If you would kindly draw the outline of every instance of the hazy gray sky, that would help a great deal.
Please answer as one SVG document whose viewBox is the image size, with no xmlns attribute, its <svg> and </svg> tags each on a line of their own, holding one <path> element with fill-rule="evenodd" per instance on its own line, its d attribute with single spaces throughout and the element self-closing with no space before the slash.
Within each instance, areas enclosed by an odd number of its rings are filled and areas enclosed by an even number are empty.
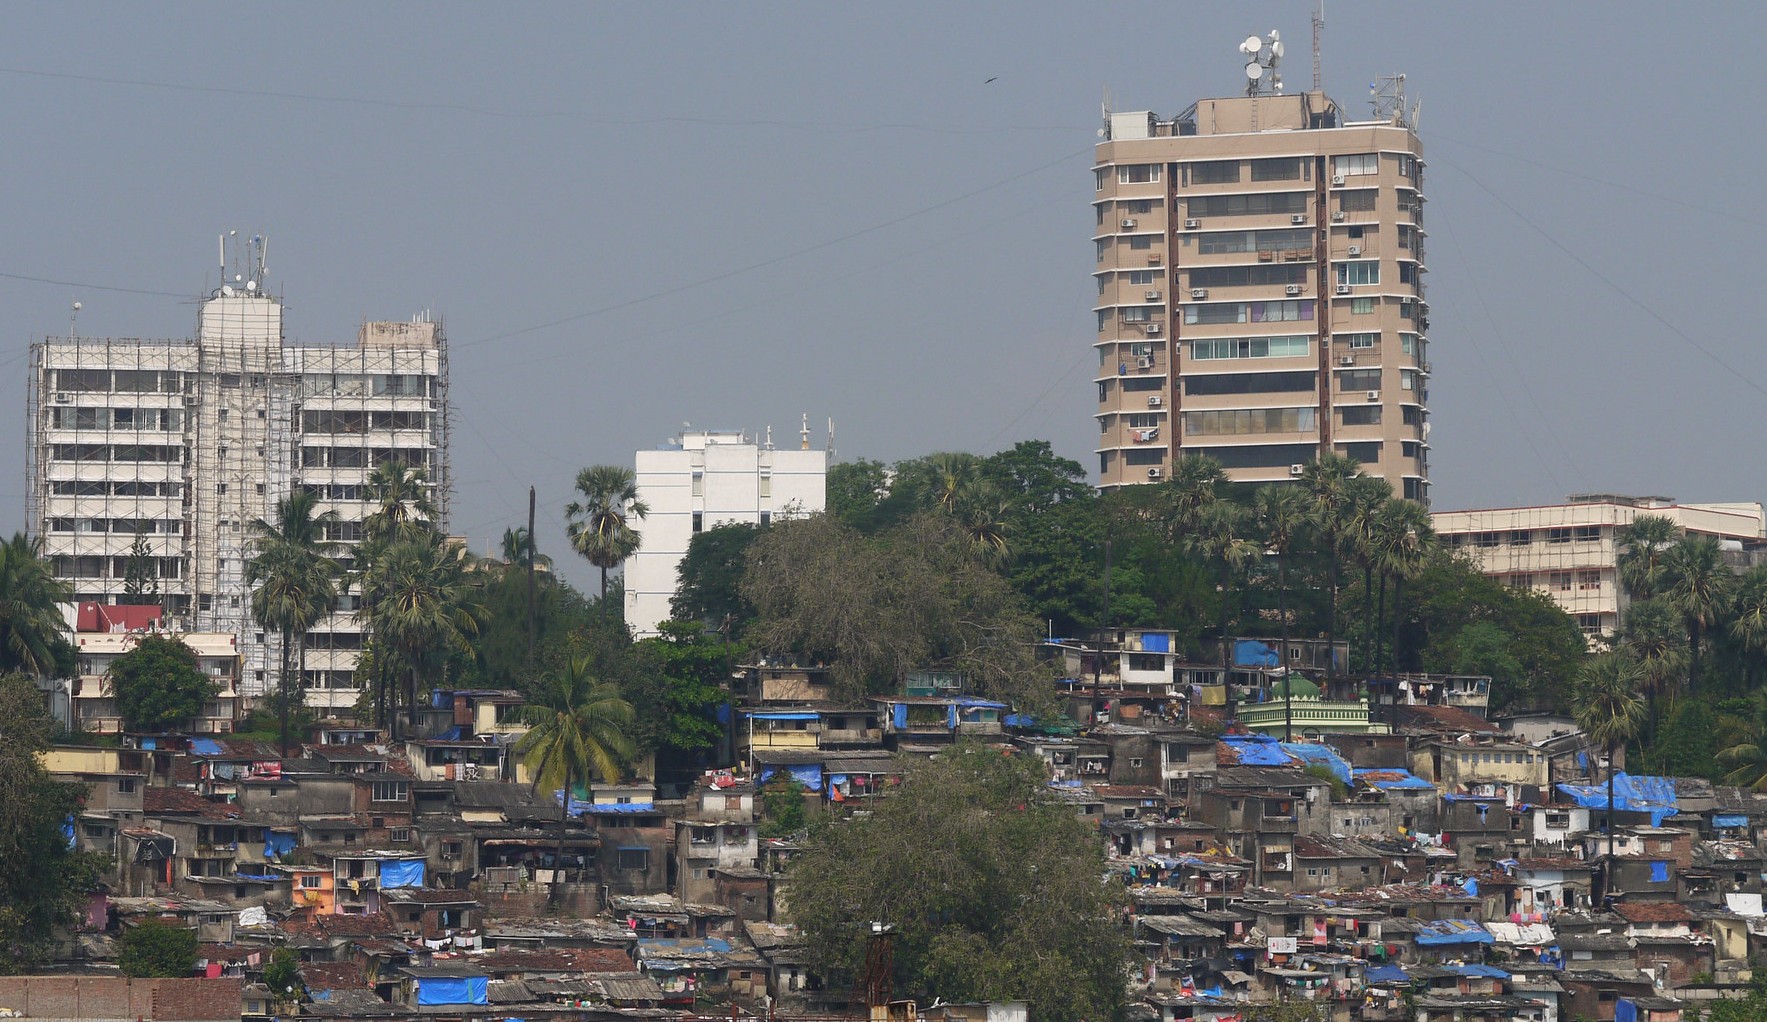
<svg viewBox="0 0 1767 1022">
<path fill-rule="evenodd" d="M 1034 436 L 1094 469 L 1090 153 L 1105 87 L 1119 109 L 1176 113 L 1195 99 L 1239 90 L 1238 40 L 1277 27 L 1289 42 L 1289 86 L 1310 82 L 1308 3 L 737 4 L 350 4 L 9 5 L 0 47 L 0 361 L 21 404 L 28 342 L 65 331 L 76 298 L 82 335 L 189 336 L 196 296 L 215 283 L 215 233 L 264 232 L 291 338 L 350 342 L 361 319 L 443 314 L 452 344 L 456 529 L 479 549 L 524 517 L 527 484 L 539 486 L 542 547 L 563 558 L 562 509 L 578 466 L 630 460 L 682 426 L 775 427 L 775 442 L 795 443 L 800 412 L 836 421 L 839 454 L 890 460 L 943 448 L 988 452 Z M 1434 499 L 1438 509 L 1558 500 L 1570 490 L 1650 491 L 1692 499 L 1760 500 L 1766 450 L 1753 433 L 1767 398 L 1767 354 L 1743 296 L 1764 293 L 1755 233 L 1767 226 L 1755 43 L 1767 34 L 1767 8 L 1751 5 L 1332 3 L 1325 35 L 1325 88 L 1353 113 L 1364 113 L 1373 76 L 1402 71 L 1423 110 L 1431 329 Z M 22 435 L 0 448 L 0 505 L 24 510 Z"/>
</svg>

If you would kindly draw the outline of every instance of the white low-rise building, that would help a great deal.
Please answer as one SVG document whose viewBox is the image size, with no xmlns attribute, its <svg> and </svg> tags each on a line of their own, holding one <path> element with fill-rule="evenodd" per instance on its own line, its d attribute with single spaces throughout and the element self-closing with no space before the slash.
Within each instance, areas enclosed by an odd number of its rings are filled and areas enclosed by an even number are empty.
<svg viewBox="0 0 1767 1022">
<path fill-rule="evenodd" d="M 656 634 L 660 623 L 671 618 L 671 602 L 678 586 L 678 567 L 694 534 L 727 524 L 765 526 L 776 520 L 825 510 L 828 451 L 809 448 L 809 432 L 804 428 L 800 449 L 775 449 L 770 440 L 759 444 L 746 434 L 734 431 L 688 431 L 657 450 L 637 452 L 635 462 L 639 497 L 648 507 L 647 517 L 633 523 L 642 545 L 624 565 L 625 619 L 636 638 Z"/>
</svg>

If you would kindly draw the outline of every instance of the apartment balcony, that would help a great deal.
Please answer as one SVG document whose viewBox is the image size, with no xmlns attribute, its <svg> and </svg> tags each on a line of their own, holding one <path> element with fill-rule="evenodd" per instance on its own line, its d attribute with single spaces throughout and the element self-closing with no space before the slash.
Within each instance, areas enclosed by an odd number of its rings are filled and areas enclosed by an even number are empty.
<svg viewBox="0 0 1767 1022">
<path fill-rule="evenodd" d="M 876 745 L 882 742 L 882 730 L 878 728 L 858 728 L 854 729 L 827 729 L 822 732 L 820 746 L 825 747 L 839 745 Z"/>
</svg>

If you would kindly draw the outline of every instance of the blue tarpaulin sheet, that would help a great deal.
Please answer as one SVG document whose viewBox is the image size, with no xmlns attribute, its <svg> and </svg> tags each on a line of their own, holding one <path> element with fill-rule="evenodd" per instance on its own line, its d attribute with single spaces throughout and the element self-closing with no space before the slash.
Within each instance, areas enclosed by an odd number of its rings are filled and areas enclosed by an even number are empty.
<svg viewBox="0 0 1767 1022">
<path fill-rule="evenodd" d="M 748 715 L 754 720 L 795 721 L 813 721 L 819 719 L 819 713 L 812 711 L 770 711 L 768 712 L 755 712 Z"/>
<path fill-rule="evenodd" d="M 1444 965 L 1443 968 L 1450 970 L 1462 977 L 1477 978 L 1510 979 L 1509 973 L 1489 965 L 1479 964 Z"/>
<path fill-rule="evenodd" d="M 1170 652 L 1170 635 L 1166 633 L 1145 632 L 1140 635 L 1141 649 L 1146 652 L 1165 653 Z"/>
<path fill-rule="evenodd" d="M 1638 1014 L 1636 1004 L 1632 1001 L 1624 998 L 1616 1000 L 1614 1022 L 1637 1022 Z"/>
<path fill-rule="evenodd" d="M 218 741 L 208 738 L 192 738 L 190 745 L 190 749 L 193 754 L 208 756 L 220 755 L 224 752 Z"/>
<path fill-rule="evenodd" d="M 1713 827 L 1723 828 L 1739 828 L 1748 826 L 1748 817 L 1739 815 L 1715 815 L 1712 820 Z"/>
<path fill-rule="evenodd" d="M 1455 919 L 1421 921 L 1416 941 L 1421 946 L 1431 946 L 1465 944 L 1490 944 L 1495 942 L 1493 935 L 1477 922 Z"/>
<path fill-rule="evenodd" d="M 77 844 L 77 840 L 73 817 L 70 814 L 65 820 L 62 827 L 62 832 L 66 840 L 68 848 L 75 848 Z"/>
<path fill-rule="evenodd" d="M 488 977 L 421 977 L 418 981 L 417 1002 L 418 1006 L 472 1004 L 477 1005 L 488 1005 Z"/>
<path fill-rule="evenodd" d="M 292 852 L 296 846 L 296 834 L 270 830 L 266 830 L 264 835 L 265 853 L 266 858 L 279 858 Z"/>
<path fill-rule="evenodd" d="M 1435 785 L 1405 770 L 1393 769 L 1367 768 L 1352 770 L 1354 777 L 1367 783 L 1376 788 L 1392 790 L 1435 790 Z"/>
<path fill-rule="evenodd" d="M 1369 983 L 1409 983 L 1409 978 L 1403 969 L 1396 965 L 1387 964 L 1368 968 L 1365 972 L 1365 980 Z"/>
<path fill-rule="evenodd" d="M 648 814 L 655 811 L 654 803 L 648 802 L 632 802 L 630 803 L 582 803 L 583 807 L 582 812 L 594 814 Z M 577 802 L 573 799 L 573 811 L 576 811 Z"/>
<path fill-rule="evenodd" d="M 1479 895 L 1479 888 L 1475 878 L 1467 878 L 1461 886 L 1468 894 L 1475 896 Z"/>
<path fill-rule="evenodd" d="M 1660 825 L 1663 820 L 1677 811 L 1676 795 L 1672 782 L 1664 777 L 1638 776 L 1621 773 L 1614 777 L 1615 809 L 1619 811 L 1644 812 L 1649 814 L 1653 825 Z M 1560 783 L 1557 789 L 1570 797 L 1577 805 L 1594 809 L 1608 809 L 1607 785 L 1577 785 Z"/>
<path fill-rule="evenodd" d="M 732 707 L 730 703 L 721 703 L 716 707 L 715 716 L 716 722 L 721 725 L 726 725 L 730 723 L 732 719 Z"/>
<path fill-rule="evenodd" d="M 385 889 L 423 886 L 425 879 L 425 862 L 421 859 L 409 860 L 383 860 L 380 865 L 380 888 Z"/>
<path fill-rule="evenodd" d="M 1653 861 L 1651 864 L 1651 882 L 1667 882 L 1670 880 L 1669 865 L 1666 861 Z"/>
<path fill-rule="evenodd" d="M 1026 714 L 1008 714 L 1003 719 L 1003 723 L 1009 727 L 1029 727 L 1033 726 L 1035 722 L 1033 716 Z"/>
<path fill-rule="evenodd" d="M 1333 776 L 1348 784 L 1351 779 L 1351 765 L 1339 756 L 1328 746 L 1316 743 L 1281 743 L 1281 749 L 1308 766 L 1323 765 L 1329 768 Z"/>
<path fill-rule="evenodd" d="M 891 706 L 892 724 L 896 729 L 905 730 L 908 725 L 908 704 L 898 703 Z"/>
<path fill-rule="evenodd" d="M 1234 666 L 1267 667 L 1280 667 L 1280 658 L 1276 650 L 1266 643 L 1258 640 L 1235 640 L 1233 658 Z"/>
<path fill-rule="evenodd" d="M 1293 766 L 1296 760 L 1287 753 L 1276 738 L 1260 735 L 1222 736 L 1219 741 L 1235 752 L 1240 765 L 1255 766 Z"/>
</svg>

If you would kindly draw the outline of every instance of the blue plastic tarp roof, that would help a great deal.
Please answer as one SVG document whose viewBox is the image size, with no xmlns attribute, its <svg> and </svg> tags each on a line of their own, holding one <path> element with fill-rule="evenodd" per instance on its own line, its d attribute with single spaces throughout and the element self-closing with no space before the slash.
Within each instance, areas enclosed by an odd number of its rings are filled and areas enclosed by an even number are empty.
<svg viewBox="0 0 1767 1022">
<path fill-rule="evenodd" d="M 1480 924 L 1469 920 L 1444 919 L 1420 922 L 1416 942 L 1422 946 L 1430 946 L 1464 944 L 1490 944 L 1495 942 L 1494 936 Z"/>
<path fill-rule="evenodd" d="M 1351 779 L 1351 768 L 1349 763 L 1339 756 L 1331 747 L 1316 743 L 1281 743 L 1281 749 L 1306 765 L 1323 765 L 1329 768 L 1335 777 L 1347 784 Z"/>
<path fill-rule="evenodd" d="M 1492 966 L 1481 964 L 1461 964 L 1442 966 L 1463 977 L 1478 978 L 1509 979 L 1511 974 Z"/>
<path fill-rule="evenodd" d="M 1143 632 L 1140 636 L 1142 651 L 1149 652 L 1165 653 L 1170 652 L 1170 635 L 1162 632 Z"/>
<path fill-rule="evenodd" d="M 423 977 L 418 980 L 417 1002 L 419 1006 L 472 1004 L 477 1005 L 488 1005 L 488 976 L 473 977 Z"/>
<path fill-rule="evenodd" d="M 1713 827 L 1730 828 L 1744 827 L 1748 826 L 1748 817 L 1741 815 L 1715 815 L 1712 819 Z"/>
<path fill-rule="evenodd" d="M 650 802 L 634 803 L 585 803 L 583 812 L 594 814 L 647 814 L 655 811 L 654 804 Z M 573 799 L 573 811 L 577 804 Z"/>
<path fill-rule="evenodd" d="M 1291 766 L 1295 764 L 1295 758 L 1287 753 L 1280 742 L 1272 737 L 1260 735 L 1234 735 L 1222 736 L 1219 740 L 1235 752 L 1240 765 L 1255 766 Z"/>
<path fill-rule="evenodd" d="M 425 859 L 395 859 L 381 861 L 379 875 L 381 889 L 388 889 L 408 887 L 423 887 L 425 880 Z"/>
<path fill-rule="evenodd" d="M 1359 768 L 1352 771 L 1354 778 L 1365 780 L 1374 787 L 1382 789 L 1403 790 L 1435 790 L 1434 784 L 1405 770 L 1385 768 Z M 1369 775 L 1382 775 L 1377 778 Z"/>
<path fill-rule="evenodd" d="M 754 712 L 745 714 L 754 720 L 803 721 L 819 720 L 821 715 L 814 711 L 769 711 L 765 712 Z"/>
<path fill-rule="evenodd" d="M 190 745 L 191 753 L 198 755 L 219 755 L 224 751 L 218 741 L 210 738 L 192 738 Z"/>
<path fill-rule="evenodd" d="M 1408 983 L 1410 978 L 1400 966 L 1389 964 L 1369 967 L 1364 974 L 1367 983 Z"/>
<path fill-rule="evenodd" d="M 1234 642 L 1233 661 L 1235 666 L 1250 666 L 1273 667 L 1280 666 L 1280 658 L 1276 650 L 1268 644 L 1260 641 L 1241 639 Z"/>
<path fill-rule="evenodd" d="M 1663 820 L 1677 811 L 1677 800 L 1673 784 L 1667 777 L 1639 776 L 1620 773 L 1613 779 L 1616 810 L 1648 813 L 1653 825 L 1660 825 Z M 1560 783 L 1557 788 L 1579 806 L 1595 809 L 1608 809 L 1607 785 L 1579 785 Z"/>
</svg>

